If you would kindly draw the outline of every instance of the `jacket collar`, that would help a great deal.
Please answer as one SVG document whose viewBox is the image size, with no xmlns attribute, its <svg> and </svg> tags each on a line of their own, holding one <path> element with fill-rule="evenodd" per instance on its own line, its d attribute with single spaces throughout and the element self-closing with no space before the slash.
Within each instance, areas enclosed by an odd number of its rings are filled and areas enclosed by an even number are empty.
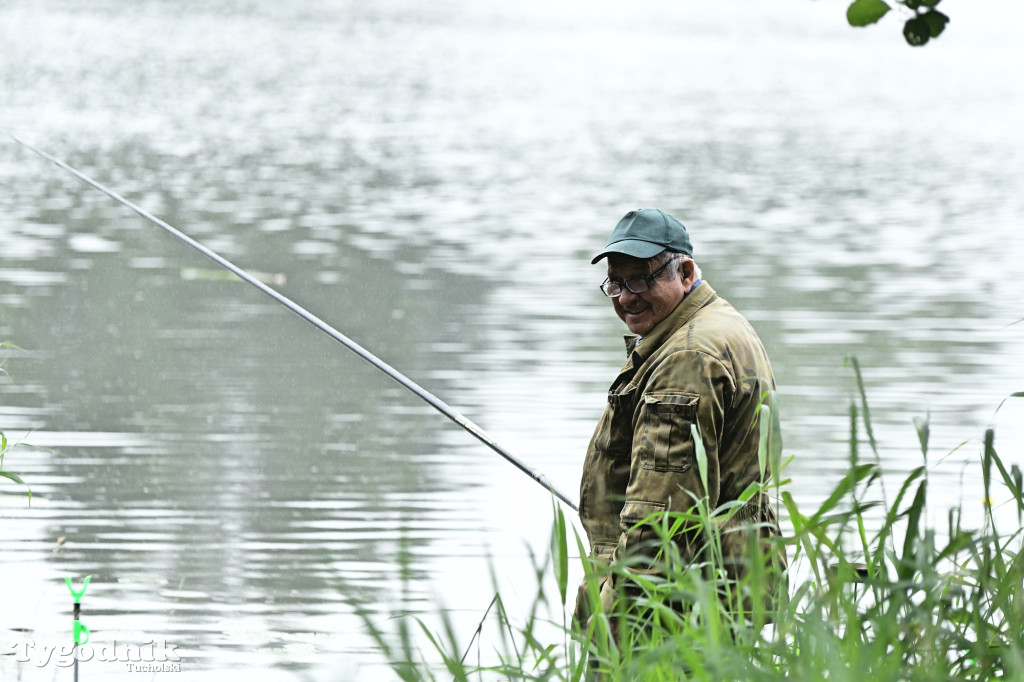
<svg viewBox="0 0 1024 682">
<path fill-rule="evenodd" d="M 647 336 L 643 337 L 643 342 L 638 346 L 639 337 L 634 334 L 628 334 L 624 336 L 628 359 L 624 371 L 641 364 L 655 352 L 673 334 L 685 324 L 697 311 L 718 298 L 717 294 L 707 281 L 701 281 L 700 286 L 688 293 L 670 314 L 656 326 Z"/>
</svg>

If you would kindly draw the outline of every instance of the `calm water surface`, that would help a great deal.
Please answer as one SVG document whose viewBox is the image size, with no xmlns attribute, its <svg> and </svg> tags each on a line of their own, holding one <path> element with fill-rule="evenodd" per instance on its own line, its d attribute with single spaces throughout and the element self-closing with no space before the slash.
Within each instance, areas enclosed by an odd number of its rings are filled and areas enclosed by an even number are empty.
<svg viewBox="0 0 1024 682">
<path fill-rule="evenodd" d="M 845 466 L 852 376 L 843 358 L 854 353 L 862 364 L 883 460 L 894 482 L 921 461 L 911 418 L 931 415 L 933 518 L 961 502 L 968 517 L 980 517 L 979 438 L 992 422 L 1003 458 L 1021 463 L 1024 409 L 1003 397 L 1024 389 L 1024 238 L 1024 89 L 1019 82 L 1021 10 L 997 0 L 954 6 L 948 34 L 922 50 L 903 45 L 895 22 L 858 32 L 843 26 L 843 2 L 693 3 L 658 0 L 630 7 L 606 4 L 319 0 L 296 9 L 272 2 L 76 2 L 13 0 L 0 7 L 0 124 L 42 146 L 252 271 L 450 403 L 574 495 L 587 440 L 621 358 L 621 325 L 596 287 L 604 275 L 588 262 L 622 212 L 643 205 L 661 205 L 689 225 L 706 278 L 752 320 L 772 355 L 782 398 L 793 495 L 807 508 L 819 501 Z M 165 639 L 183 655 L 181 679 L 389 679 L 350 601 L 364 602 L 384 627 L 392 610 L 414 611 L 434 622 L 438 603 L 450 608 L 466 642 L 493 594 L 492 571 L 513 611 L 533 598 L 532 553 L 544 553 L 551 514 L 550 498 L 530 480 L 347 351 L 117 204 L 11 142 L 0 141 L 0 337 L 26 350 L 2 354 L 11 379 L 0 376 L 0 430 L 45 449 L 16 449 L 3 463 L 33 487 L 30 507 L 21 487 L 0 483 L 0 627 L 4 641 L 66 642 L 71 604 L 62 577 L 94 575 L 82 606 L 94 641 Z M 21 665 L 0 654 L 0 679 L 66 679 L 68 669 Z M 129 676 L 123 664 L 89 663 L 83 681 Z"/>
</svg>

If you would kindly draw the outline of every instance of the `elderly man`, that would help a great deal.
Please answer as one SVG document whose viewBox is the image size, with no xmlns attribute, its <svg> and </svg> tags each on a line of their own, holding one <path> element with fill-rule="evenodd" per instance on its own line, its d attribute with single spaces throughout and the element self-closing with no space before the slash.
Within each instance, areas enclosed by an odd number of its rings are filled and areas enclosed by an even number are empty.
<svg viewBox="0 0 1024 682">
<path fill-rule="evenodd" d="M 655 531 L 639 522 L 657 512 L 689 511 L 697 499 L 707 495 L 711 509 L 738 498 L 751 482 L 762 480 L 758 458 L 760 405 L 775 386 L 767 354 L 750 323 L 701 279 L 688 233 L 678 220 L 658 209 L 647 208 L 628 212 L 613 230 L 607 246 L 591 262 L 608 258 L 607 279 L 600 287 L 632 334 L 626 336 L 627 359 L 608 392 L 608 402 L 588 448 L 581 482 L 580 517 L 590 541 L 592 559 L 603 563 L 651 552 Z M 748 533 L 757 531 L 763 538 L 776 533 L 775 515 L 766 496 L 757 494 L 719 530 L 727 573 L 732 580 L 740 580 L 750 564 Z M 621 575 L 612 574 L 601 584 L 601 600 L 606 611 L 629 587 Z M 694 559 L 705 539 L 690 535 L 674 538 L 685 560 Z M 700 476 L 691 426 L 695 424 L 707 456 L 707 490 Z M 583 625 L 592 613 L 585 582 L 577 599 L 576 616 Z M 774 560 L 783 567 L 786 557 L 780 552 Z"/>
</svg>

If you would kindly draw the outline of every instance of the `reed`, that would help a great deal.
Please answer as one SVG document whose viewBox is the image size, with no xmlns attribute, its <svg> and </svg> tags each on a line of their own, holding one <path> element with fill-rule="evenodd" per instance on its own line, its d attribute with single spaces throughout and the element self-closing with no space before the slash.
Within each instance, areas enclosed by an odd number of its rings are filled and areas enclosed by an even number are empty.
<svg viewBox="0 0 1024 682">
<path fill-rule="evenodd" d="M 809 514 L 800 508 L 779 476 L 767 477 L 748 493 L 771 492 L 785 509 L 793 529 L 781 542 L 789 556 L 788 590 L 771 598 L 767 589 L 779 568 L 769 559 L 777 546 L 752 541 L 747 574 L 737 582 L 728 582 L 714 530 L 737 509 L 734 504 L 711 510 L 703 499 L 685 514 L 663 514 L 644 520 L 658 531 L 660 545 L 651 566 L 636 559 L 599 567 L 583 559 L 585 582 L 595 615 L 584 627 L 570 621 L 564 606 L 576 596 L 569 582 L 570 548 L 584 558 L 588 552 L 557 505 L 554 510 L 550 553 L 537 562 L 536 597 L 523 623 L 512 624 L 497 593 L 468 642 L 460 641 L 450 620 L 441 610 L 443 633 L 434 632 L 415 616 L 399 618 L 398 637 L 383 631 L 365 610 L 358 611 L 379 649 L 402 680 L 635 680 L 743 680 L 820 679 L 857 681 L 1024 679 L 1024 554 L 1021 525 L 1024 518 L 1021 472 L 1017 465 L 1006 466 L 995 450 L 993 431 L 987 431 L 978 457 L 987 501 L 997 485 L 1011 492 L 1017 524 L 1000 530 L 989 506 L 980 528 L 965 527 L 960 508 L 948 509 L 945 528 L 928 527 L 928 420 L 914 420 L 923 463 L 907 475 L 890 503 L 882 483 L 882 468 L 859 367 L 851 360 L 859 391 L 850 408 L 849 467 L 824 502 Z M 630 583 L 632 596 L 602 611 L 599 586 L 609 575 Z M 707 539 L 696 561 L 683 561 L 673 537 L 681 529 Z M 779 439 L 769 434 L 763 460 L 776 475 L 782 469 Z M 862 461 L 859 427 L 867 434 L 872 461 Z M 412 630 L 424 633 L 428 651 L 418 650 Z M 498 641 L 481 641 L 486 620 L 498 626 L 487 629 Z M 546 595 L 544 585 L 553 576 L 558 594 Z M 777 409 L 770 416 L 760 422 L 777 429 Z M 562 613 L 561 619 L 541 617 L 545 613 Z"/>
<path fill-rule="evenodd" d="M 4 469 L 6 456 L 19 446 L 24 444 L 19 441 L 13 441 L 9 439 L 4 431 L 0 428 L 0 478 L 6 479 L 20 485 L 26 488 L 28 496 L 28 503 L 31 504 L 32 493 L 31 489 L 25 481 L 18 475 L 10 471 Z M 10 376 L 5 367 L 6 362 L 6 358 L 0 358 L 0 377 L 4 377 L 10 382 Z M 5 348 L 16 350 L 22 350 L 10 342 L 0 342 L 0 349 Z"/>
</svg>

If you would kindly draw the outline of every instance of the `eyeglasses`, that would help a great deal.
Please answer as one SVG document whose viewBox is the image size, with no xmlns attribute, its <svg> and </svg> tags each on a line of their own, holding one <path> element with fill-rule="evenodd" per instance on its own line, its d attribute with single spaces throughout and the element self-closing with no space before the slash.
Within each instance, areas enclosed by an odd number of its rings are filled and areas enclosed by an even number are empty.
<svg viewBox="0 0 1024 682">
<path fill-rule="evenodd" d="M 634 294 L 639 294 L 648 290 L 655 280 L 666 268 L 671 263 L 671 259 L 649 275 L 637 277 L 626 281 L 614 281 L 607 279 L 599 287 L 607 297 L 616 298 L 620 296 L 624 287 Z"/>
</svg>

